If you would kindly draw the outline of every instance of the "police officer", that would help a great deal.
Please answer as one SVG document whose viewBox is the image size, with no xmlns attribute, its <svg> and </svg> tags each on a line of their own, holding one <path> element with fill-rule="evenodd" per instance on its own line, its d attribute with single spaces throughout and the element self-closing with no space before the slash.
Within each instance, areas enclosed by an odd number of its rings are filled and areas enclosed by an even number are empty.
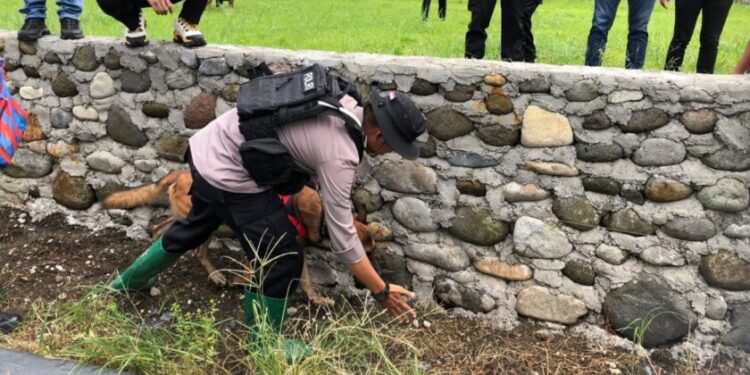
<svg viewBox="0 0 750 375">
<path fill-rule="evenodd" d="M 186 219 L 174 223 L 164 235 L 158 239 L 127 269 L 118 276 L 111 286 L 117 290 L 143 290 L 153 285 L 157 274 L 174 263 L 186 252 L 205 242 L 221 223 L 227 223 L 242 241 L 244 250 L 251 261 L 257 261 L 257 256 L 270 262 L 256 264 L 253 281 L 244 298 L 246 323 L 251 327 L 255 326 L 260 309 L 278 331 L 284 319 L 289 294 L 296 287 L 303 265 L 302 249 L 295 239 L 295 229 L 288 220 L 280 197 L 266 186 L 257 185 L 242 164 L 239 147 L 244 141 L 237 109 L 230 109 L 191 137 L 188 159 L 193 178 L 192 193 L 192 210 Z M 355 230 L 350 197 L 355 182 L 359 153 L 342 119 L 332 116 L 316 116 L 278 127 L 278 138 L 297 162 L 317 177 L 333 252 L 355 277 L 372 292 L 375 299 L 393 315 L 404 318 L 416 316 L 414 310 L 403 299 L 413 297 L 413 293 L 399 286 L 387 284 L 375 270 L 366 256 Z M 380 155 L 394 151 L 408 159 L 418 158 L 416 138 L 425 131 L 425 117 L 408 95 L 394 90 L 384 95 L 373 88 L 369 104 L 364 107 L 352 96 L 344 95 L 339 101 L 342 107 L 358 118 L 366 135 L 365 148 L 371 155 Z M 306 350 L 304 344 L 290 340 L 284 345 L 288 359 L 300 356 Z"/>
</svg>

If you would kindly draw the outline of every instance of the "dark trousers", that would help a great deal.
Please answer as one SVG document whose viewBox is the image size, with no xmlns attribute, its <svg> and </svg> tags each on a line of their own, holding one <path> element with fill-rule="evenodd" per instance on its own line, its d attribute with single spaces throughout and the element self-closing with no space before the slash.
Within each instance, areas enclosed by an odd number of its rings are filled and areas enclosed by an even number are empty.
<svg viewBox="0 0 750 375">
<path fill-rule="evenodd" d="M 440 19 L 445 19 L 446 15 L 446 0 L 438 0 L 438 15 Z M 424 20 L 427 20 L 429 15 L 429 11 L 431 0 L 423 0 L 422 7 L 422 15 Z"/>
<path fill-rule="evenodd" d="M 699 54 L 697 64 L 697 72 L 713 74 L 720 37 L 733 0 L 677 0 L 675 4 L 676 14 L 673 38 L 670 44 L 665 63 L 665 70 L 680 70 L 683 63 L 684 55 L 693 33 L 698 16 L 702 12 L 702 19 Z"/>
<path fill-rule="evenodd" d="M 531 27 L 531 19 L 534 12 L 542 0 L 501 0 L 502 13 L 501 28 L 501 58 L 506 61 L 516 61 L 535 62 L 536 52 Z M 465 57 L 470 58 L 482 59 L 485 54 L 485 44 L 487 37 L 486 29 L 489 25 L 497 0 L 469 0 L 469 10 L 471 14 L 471 18 L 466 35 L 465 46 Z"/>
<path fill-rule="evenodd" d="M 150 6 L 147 0 L 97 0 L 100 7 L 105 13 L 121 22 L 130 30 L 136 29 L 139 25 L 139 10 Z M 181 10 L 179 16 L 192 24 L 199 24 L 202 15 L 206 7 L 206 0 L 185 0 Z M 172 0 L 173 4 L 183 0 Z"/>
<path fill-rule="evenodd" d="M 288 219 L 281 199 L 271 190 L 253 194 L 233 193 L 218 189 L 208 184 L 191 164 L 193 182 L 191 193 L 192 208 L 186 219 L 180 220 L 171 225 L 162 238 L 162 244 L 165 251 L 175 253 L 183 253 L 196 248 L 210 238 L 213 232 L 223 223 L 227 224 L 241 241 L 244 251 L 254 266 L 253 286 L 262 285 L 259 291 L 257 287 L 251 287 L 251 291 L 273 298 L 284 298 L 295 289 L 303 268 L 303 256 L 302 249 L 295 239 L 296 231 Z M 273 259 L 261 268 L 258 259 Z"/>
<path fill-rule="evenodd" d="M 628 23 L 629 27 L 625 66 L 629 69 L 640 69 L 644 66 L 648 37 L 647 28 L 656 0 L 628 0 Z M 588 36 L 585 65 L 590 66 L 600 66 L 602 62 L 602 56 L 606 47 L 609 31 L 613 25 L 620 0 L 595 0 L 595 6 L 591 29 Z"/>
</svg>

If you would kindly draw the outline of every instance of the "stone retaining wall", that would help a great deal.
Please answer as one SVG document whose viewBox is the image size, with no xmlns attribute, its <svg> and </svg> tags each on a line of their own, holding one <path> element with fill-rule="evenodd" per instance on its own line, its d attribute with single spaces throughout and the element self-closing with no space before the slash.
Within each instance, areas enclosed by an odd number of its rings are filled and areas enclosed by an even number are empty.
<svg viewBox="0 0 750 375">
<path fill-rule="evenodd" d="M 413 163 L 393 155 L 364 161 L 354 198 L 393 231 L 393 239 L 375 253 L 389 280 L 415 289 L 422 301 L 437 300 L 444 306 L 514 322 L 521 316 L 562 324 L 610 322 L 618 330 L 639 318 L 656 316 L 644 339 L 644 346 L 674 346 L 676 352 L 713 353 L 716 346 L 750 351 L 750 79 L 737 77 L 688 75 L 475 61 L 287 51 L 255 48 L 216 47 L 188 50 L 159 42 L 146 49 L 128 50 L 118 41 L 97 38 L 76 42 L 45 38 L 37 45 L 18 44 L 12 33 L 0 33 L 14 91 L 33 115 L 24 147 L 16 154 L 15 165 L 0 174 L 0 200 L 40 215 L 62 210 L 70 214 L 70 220 L 91 226 L 116 225 L 125 227 L 132 236 L 145 237 L 148 219 L 164 212 L 163 206 L 105 213 L 97 202 L 114 190 L 156 181 L 171 170 L 180 168 L 188 137 L 234 104 L 238 88 L 255 66 L 264 61 L 276 69 L 317 62 L 355 80 L 364 93 L 372 86 L 408 91 L 427 115 L 429 132 L 421 139 L 421 157 Z M 312 251 L 311 270 L 317 283 L 352 290 L 354 282 L 326 251 Z M 213 245 L 237 247 L 230 239 Z"/>
</svg>

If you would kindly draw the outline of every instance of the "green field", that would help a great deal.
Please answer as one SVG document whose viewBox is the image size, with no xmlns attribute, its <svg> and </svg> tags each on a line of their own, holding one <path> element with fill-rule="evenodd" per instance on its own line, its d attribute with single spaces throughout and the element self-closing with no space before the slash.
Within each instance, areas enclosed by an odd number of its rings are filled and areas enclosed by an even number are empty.
<svg viewBox="0 0 750 375">
<path fill-rule="evenodd" d="M 236 0 L 236 9 L 211 7 L 205 14 L 200 26 L 210 43 L 262 46 L 278 48 L 324 50 L 347 52 L 354 51 L 401 55 L 420 55 L 450 57 L 462 57 L 465 31 L 469 18 L 466 0 L 448 0 L 447 21 L 437 19 L 437 1 L 433 1 L 432 16 L 428 22 L 422 22 L 420 14 L 421 0 L 349 0 L 345 1 L 323 0 Z M 555 64 L 582 64 L 593 11 L 593 0 L 545 0 L 533 17 L 534 30 L 540 62 Z M 735 4 L 730 13 L 721 41 L 717 64 L 717 73 L 730 73 L 749 39 L 750 6 Z M 646 64 L 648 70 L 658 70 L 662 68 L 674 24 L 674 4 L 666 10 L 657 5 L 649 27 L 650 36 Z M 122 26 L 102 13 L 94 0 L 86 0 L 82 24 L 85 32 L 91 35 L 122 36 Z M 610 39 L 604 62 L 606 66 L 623 67 L 627 30 L 627 1 L 623 0 Z M 22 23 L 22 15 L 17 12 L 20 1 L 0 1 L 0 29 L 16 30 Z M 161 17 L 148 10 L 149 36 L 153 39 L 167 39 L 171 37 L 172 17 Z M 500 18 L 498 10 L 489 30 L 487 59 L 499 59 Z M 698 26 L 687 53 L 684 71 L 695 71 L 699 33 Z M 50 24 L 53 31 L 60 29 L 56 17 L 52 17 Z M 50 14 L 55 15 L 55 5 L 49 0 Z"/>
</svg>

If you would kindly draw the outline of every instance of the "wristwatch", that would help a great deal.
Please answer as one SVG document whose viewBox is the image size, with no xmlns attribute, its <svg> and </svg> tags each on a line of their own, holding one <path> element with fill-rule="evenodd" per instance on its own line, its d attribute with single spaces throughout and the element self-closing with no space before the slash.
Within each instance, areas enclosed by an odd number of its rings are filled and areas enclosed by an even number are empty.
<svg viewBox="0 0 750 375">
<path fill-rule="evenodd" d="M 373 297 L 378 303 L 382 303 L 386 301 L 389 297 L 390 289 L 389 283 L 385 283 L 385 287 L 381 292 L 377 293 L 373 293 Z"/>
</svg>

